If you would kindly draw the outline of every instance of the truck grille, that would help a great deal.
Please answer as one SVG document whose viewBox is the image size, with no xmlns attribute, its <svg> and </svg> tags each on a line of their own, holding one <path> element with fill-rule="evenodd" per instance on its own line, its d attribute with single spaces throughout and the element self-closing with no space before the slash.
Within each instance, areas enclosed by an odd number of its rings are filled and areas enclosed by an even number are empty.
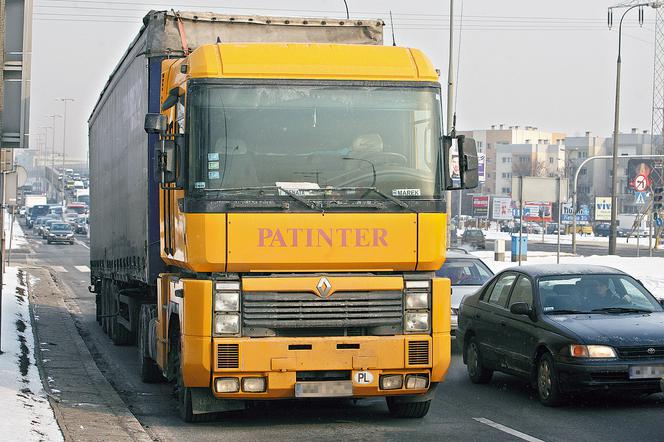
<svg viewBox="0 0 664 442">
<path fill-rule="evenodd" d="M 312 336 L 322 329 L 346 330 L 357 336 L 357 330 L 367 329 L 366 334 L 372 334 L 370 330 L 381 327 L 388 329 L 390 334 L 396 334 L 401 330 L 403 313 L 402 295 L 401 291 L 372 291 L 370 292 L 339 292 L 327 298 L 321 298 L 310 293 L 247 292 L 243 294 L 242 309 L 243 332 L 250 336 L 252 329 L 270 329 L 278 335 L 303 336 Z M 387 334 L 384 329 L 381 333 Z"/>
<path fill-rule="evenodd" d="M 429 365 L 429 345 L 428 341 L 409 341 L 408 344 L 408 365 Z"/>
<path fill-rule="evenodd" d="M 217 349 L 217 368 L 239 368 L 239 348 L 238 344 L 218 344 Z"/>
<path fill-rule="evenodd" d="M 632 346 L 628 347 L 619 347 L 617 348 L 619 355 L 621 359 L 659 359 L 664 358 L 664 346 Z"/>
</svg>

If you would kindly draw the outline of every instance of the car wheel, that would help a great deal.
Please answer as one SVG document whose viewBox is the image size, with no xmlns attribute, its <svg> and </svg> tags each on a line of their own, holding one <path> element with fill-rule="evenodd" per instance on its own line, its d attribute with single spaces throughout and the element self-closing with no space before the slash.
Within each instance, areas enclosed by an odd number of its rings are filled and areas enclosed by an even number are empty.
<svg viewBox="0 0 664 442">
<path fill-rule="evenodd" d="M 51 241 L 49 240 L 47 240 L 47 244 L 51 244 Z"/>
<path fill-rule="evenodd" d="M 474 337 L 469 340 L 466 349 L 466 359 L 468 375 L 472 383 L 479 384 L 483 384 L 488 383 L 491 379 L 493 374 L 493 370 L 489 369 L 484 366 L 479 345 Z"/>
<path fill-rule="evenodd" d="M 557 373 L 553 359 L 550 353 L 546 352 L 540 356 L 537 363 L 537 384 L 538 396 L 541 403 L 546 406 L 557 406 L 563 403 L 564 398 L 561 392 Z"/>
</svg>

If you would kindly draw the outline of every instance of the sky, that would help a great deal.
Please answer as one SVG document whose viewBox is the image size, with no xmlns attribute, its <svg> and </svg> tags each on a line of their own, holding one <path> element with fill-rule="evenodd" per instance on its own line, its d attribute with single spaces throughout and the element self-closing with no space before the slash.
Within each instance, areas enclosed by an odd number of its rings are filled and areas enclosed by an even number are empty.
<svg viewBox="0 0 664 442">
<path fill-rule="evenodd" d="M 621 2 L 600 0 L 559 0 L 546 2 L 539 0 L 455 0 L 455 43 L 453 51 L 458 68 L 456 109 L 458 130 L 485 129 L 494 124 L 534 126 L 547 131 L 561 131 L 572 137 L 590 131 L 597 136 L 610 136 L 613 126 L 618 35 L 616 25 L 610 31 L 607 26 L 607 7 Z M 344 0 L 225 0 L 222 7 L 215 0 L 85 0 L 34 0 L 30 134 L 48 133 L 47 144 L 51 149 L 53 136 L 51 115 L 64 113 L 64 103 L 58 98 L 72 98 L 67 102 L 66 157 L 84 159 L 87 151 L 87 120 L 106 80 L 141 26 L 141 18 L 151 9 L 209 11 L 227 14 L 281 15 L 344 18 Z M 441 82 L 446 83 L 449 51 L 449 0 L 347 0 L 351 18 L 383 18 L 388 25 L 385 29 L 386 44 L 391 43 L 389 13 L 391 9 L 397 45 L 422 49 L 442 73 Z M 651 129 L 655 10 L 646 8 L 643 28 L 638 25 L 638 13 L 635 9 L 626 17 L 623 29 L 622 65 L 621 131 Z M 55 152 L 62 152 L 64 119 L 56 117 Z M 39 136 L 31 136 L 31 147 L 36 148 Z M 620 12 L 616 12 L 613 22 L 618 23 Z"/>
</svg>

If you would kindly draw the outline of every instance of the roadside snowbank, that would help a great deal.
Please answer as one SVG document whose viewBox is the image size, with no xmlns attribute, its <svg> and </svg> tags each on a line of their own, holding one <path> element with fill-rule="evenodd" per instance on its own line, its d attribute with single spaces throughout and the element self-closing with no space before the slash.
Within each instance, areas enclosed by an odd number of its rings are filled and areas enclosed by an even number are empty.
<svg viewBox="0 0 664 442">
<path fill-rule="evenodd" d="M 63 438 L 42 386 L 34 355 L 34 339 L 30 319 L 28 293 L 26 275 L 23 271 L 13 267 L 7 267 L 4 279 L 2 302 L 2 354 L 0 354 L 0 407 L 2 414 L 0 421 L 0 440 L 43 441 L 61 441 Z"/>
</svg>

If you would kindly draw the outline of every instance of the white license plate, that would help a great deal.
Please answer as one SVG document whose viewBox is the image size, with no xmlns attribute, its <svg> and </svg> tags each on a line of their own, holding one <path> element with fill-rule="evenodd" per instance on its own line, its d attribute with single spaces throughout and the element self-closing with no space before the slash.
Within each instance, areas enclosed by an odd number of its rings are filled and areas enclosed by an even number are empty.
<svg viewBox="0 0 664 442">
<path fill-rule="evenodd" d="M 295 383 L 295 396 L 304 398 L 307 397 L 345 397 L 353 395 L 353 385 L 351 380 L 346 381 L 324 381 L 302 382 Z"/>
<path fill-rule="evenodd" d="M 630 379 L 641 379 L 660 378 L 664 377 L 664 365 L 660 365 L 658 366 L 634 366 L 630 367 L 629 373 Z"/>
</svg>

